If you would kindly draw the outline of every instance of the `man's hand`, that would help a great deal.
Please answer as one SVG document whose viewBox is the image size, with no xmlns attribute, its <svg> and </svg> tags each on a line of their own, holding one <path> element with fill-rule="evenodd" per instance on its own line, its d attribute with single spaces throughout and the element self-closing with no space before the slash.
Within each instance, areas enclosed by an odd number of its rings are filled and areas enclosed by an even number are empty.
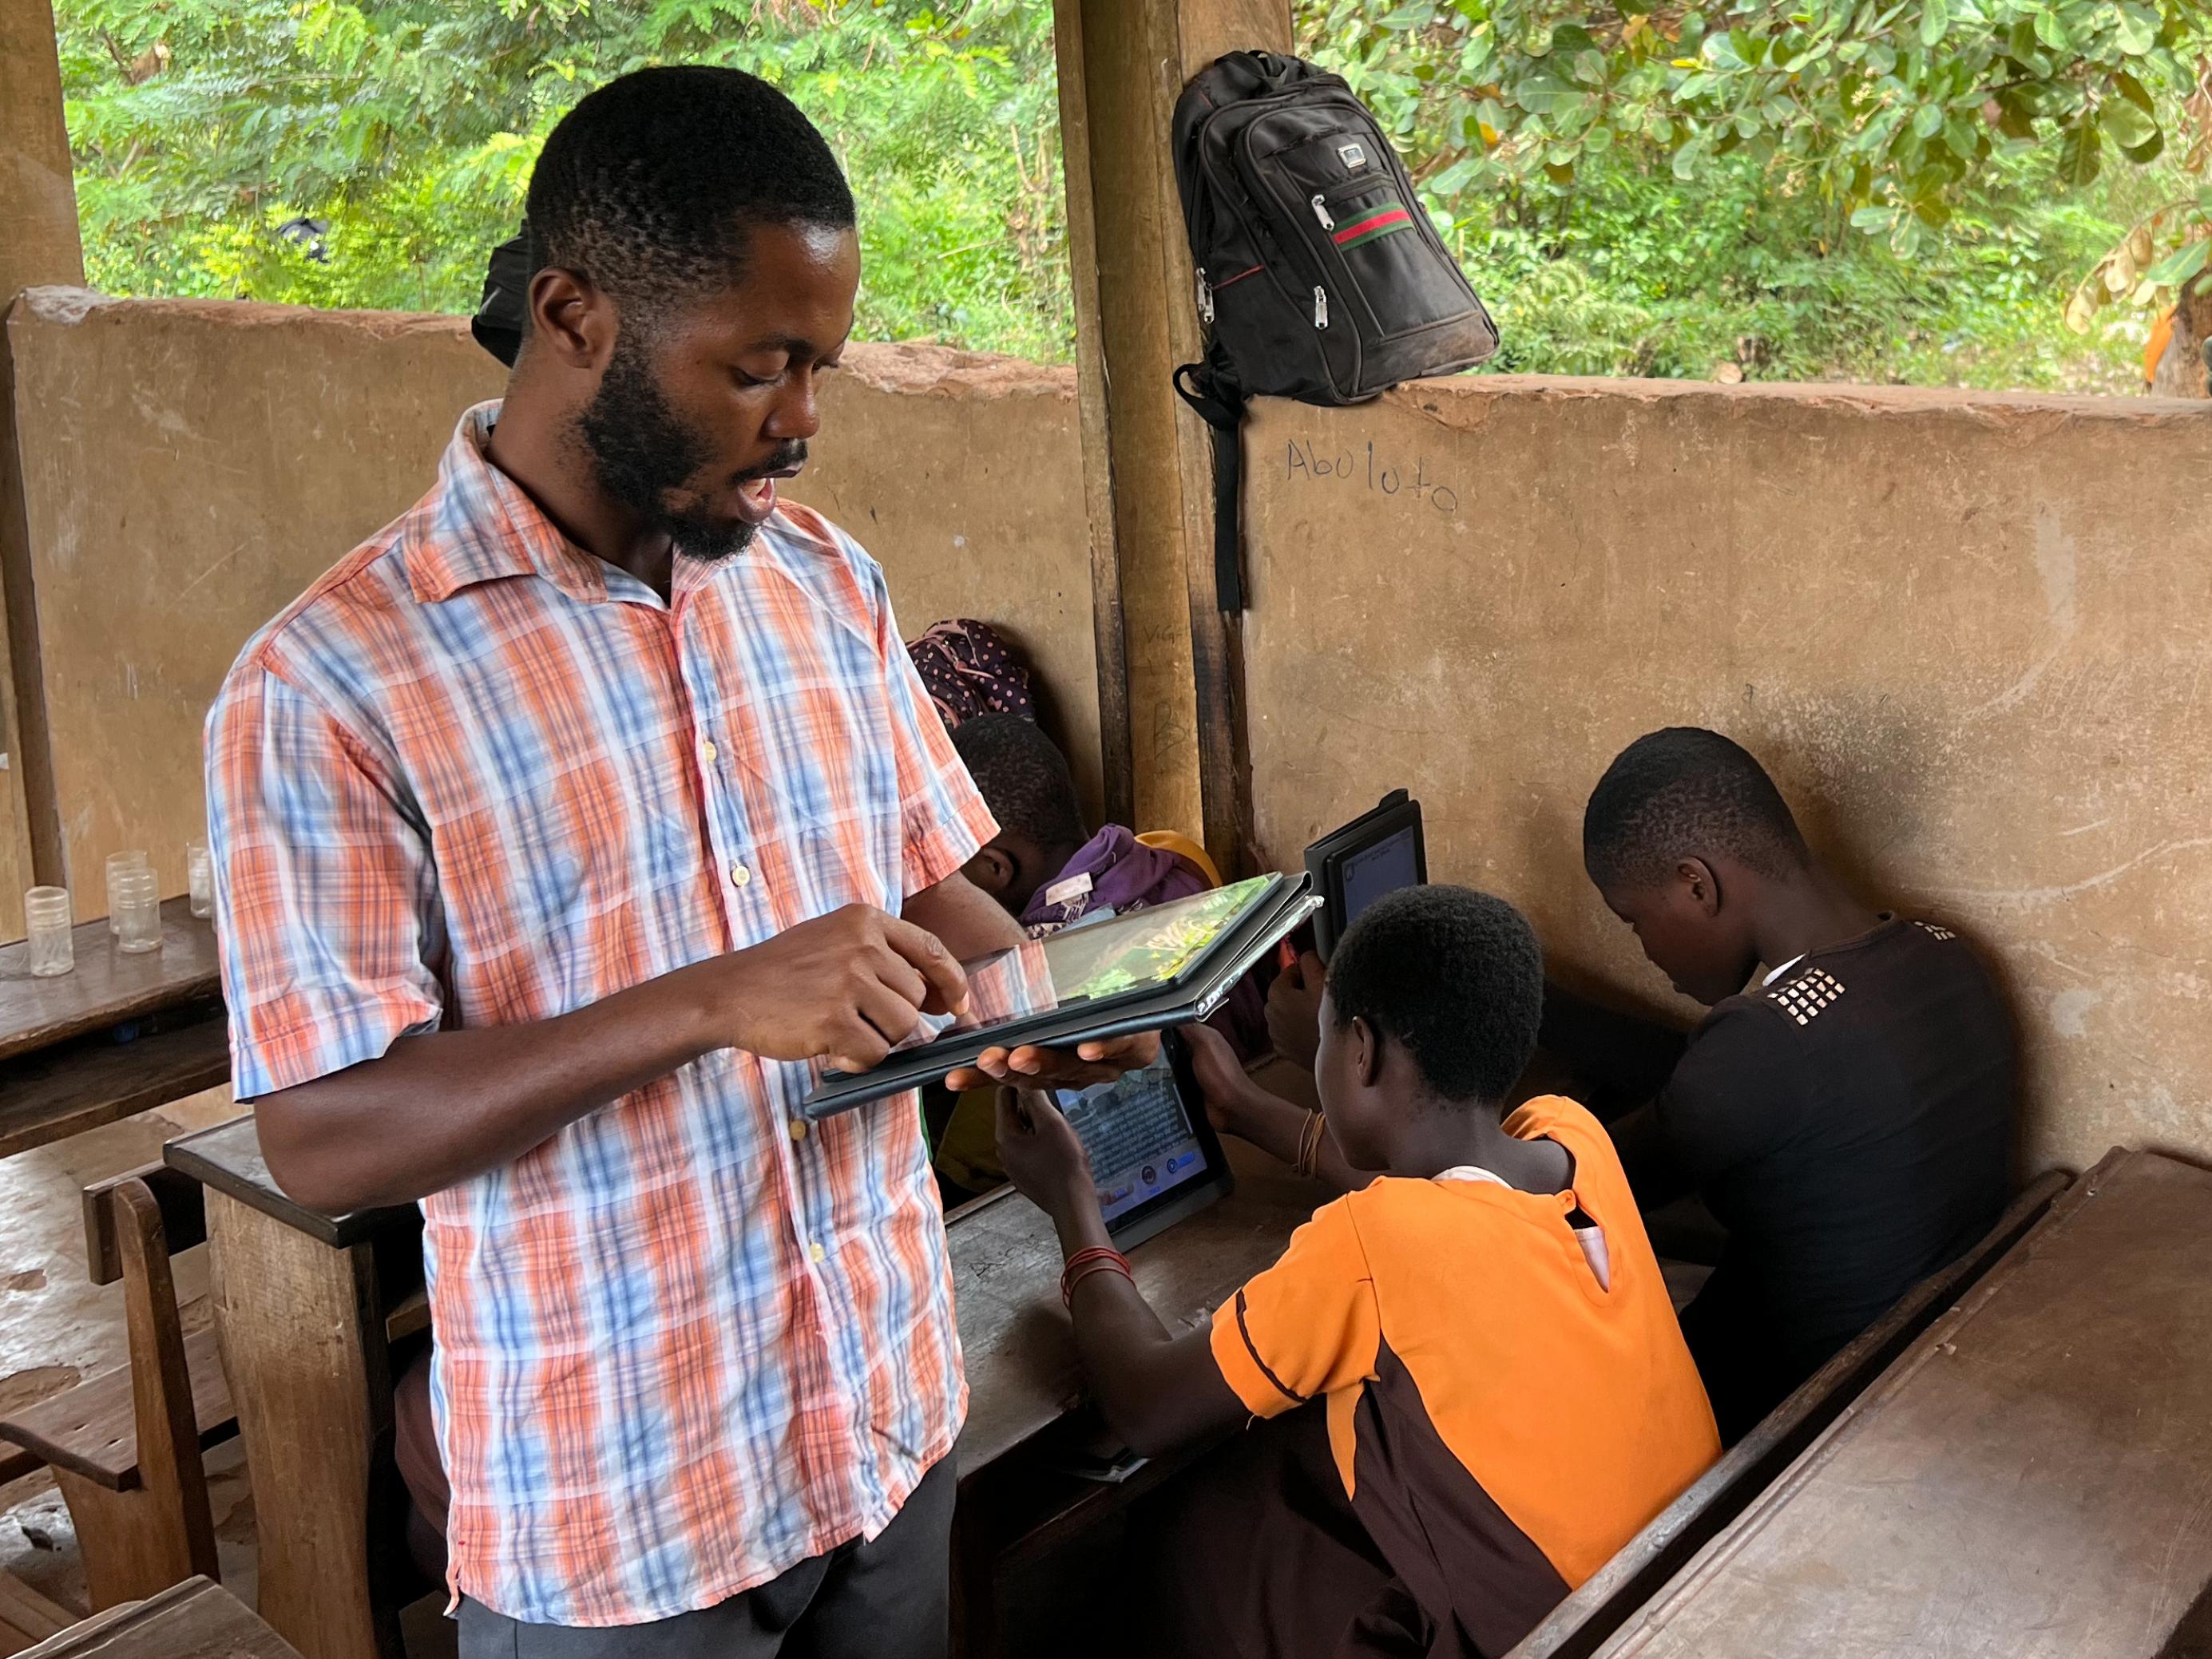
<svg viewBox="0 0 2212 1659">
<path fill-rule="evenodd" d="M 919 1015 L 957 1013 L 967 1006 L 966 975 L 948 950 L 931 933 L 870 907 L 856 904 L 793 927 L 757 945 L 702 965 L 715 976 L 710 1012 L 718 1046 L 737 1048 L 771 1060 L 823 1060 L 842 1072 L 860 1072 L 880 1063 L 895 1045 L 916 1033 Z"/>
<path fill-rule="evenodd" d="M 1271 985 L 1267 1000 L 1267 1026 L 1275 1048 L 1285 1058 L 1310 1070 L 1318 1051 L 1320 1005 L 1324 988 L 1325 968 L 1316 953 L 1306 951 L 1293 966 L 1285 967 Z"/>
<path fill-rule="evenodd" d="M 1036 1047 L 987 1049 L 972 1066 L 953 1072 L 945 1081 L 955 1093 L 998 1082 L 1022 1087 L 1082 1090 L 1150 1066 L 1159 1056 L 1158 1034 L 1146 1034 L 1083 1043 L 1072 1051 Z"/>
<path fill-rule="evenodd" d="M 1042 1092 L 1008 1087 L 999 1090 L 996 1105 L 996 1139 L 1000 1158 L 1015 1188 L 1057 1222 L 1087 1207 L 1095 1214 L 1098 1200 L 1080 1136 L 1048 1097 Z"/>
</svg>

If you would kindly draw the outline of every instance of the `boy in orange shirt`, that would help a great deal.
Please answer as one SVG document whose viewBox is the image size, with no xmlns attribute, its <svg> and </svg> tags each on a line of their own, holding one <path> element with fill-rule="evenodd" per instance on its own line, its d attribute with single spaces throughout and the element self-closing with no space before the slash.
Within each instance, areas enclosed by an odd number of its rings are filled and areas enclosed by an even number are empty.
<svg viewBox="0 0 2212 1659">
<path fill-rule="evenodd" d="M 1621 1168 L 1604 1128 L 1571 1100 L 1540 1097 L 1500 1120 L 1500 1104 L 1532 1054 L 1543 995 L 1540 954 L 1525 920 L 1502 901 L 1459 888 L 1407 889 L 1375 905 L 1345 934 L 1328 968 L 1316 1072 L 1327 1137 L 1346 1164 L 1375 1178 L 1316 1212 L 1276 1263 L 1241 1288 L 1205 1330 L 1171 1335 L 1150 1309 L 1108 1243 L 1079 1139 L 1042 1096 L 1002 1097 L 1000 1151 L 1012 1179 L 1054 1218 L 1068 1263 L 1065 1282 L 1080 1357 L 1109 1425 L 1147 1455 L 1324 1400 L 1328 1451 L 1351 1514 L 1291 1515 L 1284 1504 L 1296 1481 L 1249 1481 L 1250 1512 L 1224 1547 L 1265 1537 L 1231 1568 L 1206 1647 L 1250 1654 L 1501 1655 L 1695 1479 L 1718 1455 L 1715 1425 Z"/>
</svg>

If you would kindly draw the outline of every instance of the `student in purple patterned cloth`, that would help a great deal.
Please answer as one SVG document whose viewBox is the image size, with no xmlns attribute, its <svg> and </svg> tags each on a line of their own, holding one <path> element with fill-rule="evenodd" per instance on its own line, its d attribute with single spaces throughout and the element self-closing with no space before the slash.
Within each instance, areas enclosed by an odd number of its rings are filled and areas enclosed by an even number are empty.
<svg viewBox="0 0 2212 1659">
<path fill-rule="evenodd" d="M 1012 646 L 989 623 L 960 617 L 935 623 L 906 647 L 945 728 L 952 732 L 969 720 L 993 715 L 1010 715 L 1033 721 L 1036 716 L 1030 669 Z"/>
<path fill-rule="evenodd" d="M 1019 921 L 1033 938 L 1090 920 L 1152 907 L 1213 888 L 1220 882 L 1201 848 L 1176 835 L 1138 836 L 1124 826 L 1109 824 L 1093 835 L 1086 830 L 1067 761 L 1050 739 L 1030 720 L 988 714 L 963 721 L 951 732 L 952 743 L 1001 829 L 973 855 L 962 873 Z M 995 1148 L 995 1091 L 979 1091 L 954 1106 L 935 1136 L 935 1164 L 939 1175 L 962 1192 L 981 1192 L 1004 1180 Z M 1264 994 L 1248 975 L 1209 1023 L 1247 1066 L 1272 1054 Z"/>
</svg>

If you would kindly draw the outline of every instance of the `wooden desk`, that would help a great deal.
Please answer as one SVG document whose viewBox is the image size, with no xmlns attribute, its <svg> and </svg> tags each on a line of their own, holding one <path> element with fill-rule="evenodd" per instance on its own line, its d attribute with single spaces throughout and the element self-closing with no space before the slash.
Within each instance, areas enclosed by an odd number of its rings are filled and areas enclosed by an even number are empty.
<svg viewBox="0 0 2212 1659">
<path fill-rule="evenodd" d="M 1627 1659 L 2148 1659 L 2185 1650 L 2212 1576 L 2212 1174 L 2154 1154 L 2114 1151 L 2053 1203 L 2046 1217 L 1963 1301 L 1936 1322 L 1750 1507 L 1700 1552 L 1672 1584 L 1597 1652 Z"/>
<path fill-rule="evenodd" d="M 163 949 L 135 956 L 115 950 L 105 918 L 74 928 L 75 969 L 56 979 L 32 978 L 27 943 L 0 946 L 0 1157 L 9 1156 L 222 1084 L 229 1075 L 215 938 L 210 923 L 191 916 L 188 899 L 179 897 L 163 903 Z"/>
<path fill-rule="evenodd" d="M 206 1578 L 195 1576 L 143 1601 L 115 1607 L 77 1623 L 28 1650 L 21 1659 L 301 1659 L 297 1652 L 234 1595 Z"/>
<path fill-rule="evenodd" d="M 2042 1218 L 2071 1178 L 2051 1171 L 2031 1183 L 1985 1236 L 1956 1261 L 1925 1279 L 1784 1401 L 1516 1645 L 1507 1659 L 1584 1659 L 1673 1579 L 1697 1552 L 1760 1495 L 1796 1458 L 1938 1317 L 1970 1290 Z"/>
<path fill-rule="evenodd" d="M 392 1385 L 387 1318 L 412 1302 L 421 1283 L 420 1212 L 411 1206 L 332 1215 L 296 1205 L 270 1180 L 251 1115 L 167 1143 L 165 1160 L 205 1185 L 215 1324 L 245 1446 L 259 1533 L 259 1609 L 272 1626 L 310 1659 L 398 1659 L 402 1648 L 384 1540 L 389 1506 L 400 1500 L 382 1474 L 392 1430 Z"/>
<path fill-rule="evenodd" d="M 1008 1188 L 956 1215 L 948 1225 L 957 1316 L 969 1388 L 969 1414 L 955 1450 L 961 1483 L 954 1557 L 956 1650 L 975 1659 L 1000 1651 L 996 1611 L 1000 1577 L 1161 1484 L 1191 1456 L 1156 1461 L 1119 1486 L 1095 1483 L 1055 1471 L 1047 1453 L 1056 1434 L 1083 1426 L 1085 1395 L 1070 1324 L 1057 1290 L 1063 1260 L 1049 1220 Z M 1137 1285 L 1171 1330 L 1203 1324 L 1241 1284 L 1279 1257 L 1291 1234 L 1328 1194 L 1240 1141 L 1224 1146 L 1239 1182 L 1233 1194 L 1130 1252 Z"/>
</svg>

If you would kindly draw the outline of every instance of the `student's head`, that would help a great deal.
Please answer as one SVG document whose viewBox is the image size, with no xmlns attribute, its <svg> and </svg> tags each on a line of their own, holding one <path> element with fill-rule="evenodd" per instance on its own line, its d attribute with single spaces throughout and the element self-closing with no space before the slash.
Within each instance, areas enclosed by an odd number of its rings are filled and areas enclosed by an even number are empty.
<svg viewBox="0 0 2212 1659">
<path fill-rule="evenodd" d="M 796 470 L 817 426 L 817 377 L 834 365 L 850 329 L 860 268 L 853 199 L 830 148 L 795 105 L 763 81 L 732 69 L 684 66 L 647 69 L 618 78 L 584 98 L 549 135 L 529 185 L 526 227 L 533 262 L 517 380 L 565 414 L 568 437 L 605 498 L 696 557 L 719 557 L 744 547 L 774 507 L 774 478 Z"/>
<path fill-rule="evenodd" d="M 1330 1132 L 1346 1158 L 1358 1169 L 1387 1169 L 1393 1134 L 1410 1115 L 1436 1111 L 1479 1111 L 1496 1115 L 1534 1052 L 1541 1009 L 1543 975 L 1540 951 L 1530 926 L 1513 906 L 1496 897 L 1454 885 L 1425 885 L 1401 890 L 1370 905 L 1340 938 L 1328 967 L 1315 1077 Z"/>
<path fill-rule="evenodd" d="M 1753 935 L 1761 902 L 1771 893 L 1808 877 L 1811 858 L 1790 810 L 1767 773 L 1748 752 L 1726 737 L 1699 728 L 1669 728 L 1639 738 L 1612 763 L 1589 799 L 1583 832 L 1585 867 L 1609 908 L 1633 927 L 1647 957 L 1683 993 L 1711 1006 L 1741 990 L 1759 959 Z"/>
<path fill-rule="evenodd" d="M 1037 890 L 1055 877 L 1087 839 L 1072 774 L 1063 755 L 1033 722 L 1014 715 L 985 715 L 965 720 L 951 734 L 952 740 L 1000 831 L 977 853 L 963 872 L 970 882 L 991 895 L 1017 918 L 1027 909 Z"/>
</svg>

